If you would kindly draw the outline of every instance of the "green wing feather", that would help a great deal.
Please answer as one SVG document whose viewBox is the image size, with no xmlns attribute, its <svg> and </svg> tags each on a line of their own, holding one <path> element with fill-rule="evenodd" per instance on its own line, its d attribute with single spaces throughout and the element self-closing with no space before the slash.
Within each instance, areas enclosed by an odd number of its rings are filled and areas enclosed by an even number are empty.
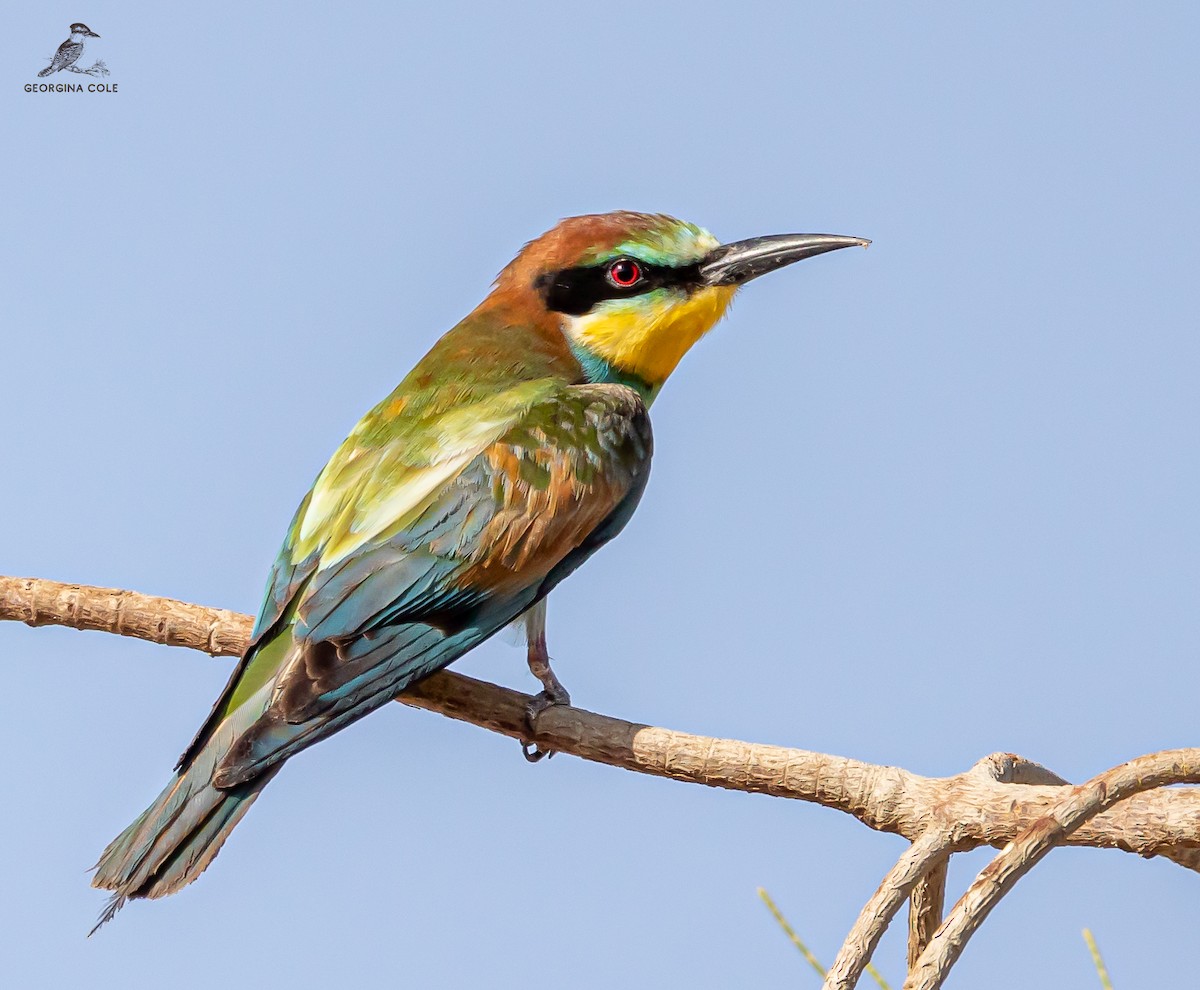
<svg viewBox="0 0 1200 990">
<path fill-rule="evenodd" d="M 347 714 L 356 717 L 385 702 L 413 681 L 447 664 L 519 615 L 566 575 L 561 566 L 575 555 L 571 569 L 604 540 L 594 541 L 609 520 L 621 509 L 622 525 L 643 491 L 652 444 L 644 406 L 632 390 L 614 385 L 558 386 L 551 395 L 514 418 L 500 438 L 483 448 L 415 508 L 404 507 L 398 521 L 380 526 L 371 540 L 318 565 L 290 603 L 289 648 L 273 678 L 272 696 L 259 725 L 244 732 L 217 771 L 222 787 L 240 783 L 340 727 Z"/>
<path fill-rule="evenodd" d="M 392 395 L 364 418 L 327 465 L 297 513 L 272 573 L 250 651 L 181 762 L 192 756 L 215 727 L 274 680 L 276 696 L 335 695 L 338 684 L 363 679 L 363 670 L 379 665 L 374 692 L 396 692 L 416 674 L 441 667 L 531 605 L 547 575 L 594 531 L 641 482 L 650 457 L 649 423 L 642 402 L 631 389 L 614 385 L 569 386 L 550 379 L 524 383 L 465 408 L 438 410 L 415 430 L 402 396 Z M 351 640 L 401 623 L 430 622 L 451 633 L 468 618 L 477 632 L 460 643 L 423 644 L 428 649 L 380 663 L 380 650 L 351 659 Z M 355 689 L 332 704 L 339 712 L 362 693 Z M 311 718 L 317 703 L 309 697 L 299 709 Z M 317 656 L 328 669 L 314 674 Z M 334 643 L 334 655 L 315 647 Z"/>
<path fill-rule="evenodd" d="M 572 386 L 550 381 L 508 394 L 508 420 L 499 418 L 505 404 L 491 402 L 488 430 L 469 423 L 464 431 L 478 447 L 447 442 L 448 459 L 424 458 L 413 464 L 385 445 L 349 440 L 298 511 L 259 617 L 255 641 L 171 781 L 156 801 L 105 850 L 92 883 L 115 892 L 101 920 L 107 920 L 128 897 L 162 897 L 195 880 L 283 760 L 385 703 L 408 684 L 448 664 L 530 607 L 624 525 L 642 493 L 648 474 L 652 442 L 645 408 L 635 392 L 621 385 Z M 410 483 L 413 475 L 446 464 L 456 465 L 434 486 Z M 316 510 L 322 525 L 306 529 L 305 522 Z"/>
</svg>

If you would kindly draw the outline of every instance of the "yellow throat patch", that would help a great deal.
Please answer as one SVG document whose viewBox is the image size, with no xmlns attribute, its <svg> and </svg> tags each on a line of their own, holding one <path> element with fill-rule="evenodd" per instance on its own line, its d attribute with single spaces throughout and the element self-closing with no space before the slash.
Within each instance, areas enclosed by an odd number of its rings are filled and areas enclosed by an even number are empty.
<svg viewBox="0 0 1200 990">
<path fill-rule="evenodd" d="M 606 301 L 591 312 L 571 319 L 568 325 L 568 333 L 577 344 L 622 372 L 634 374 L 651 385 L 661 385 L 675 368 L 686 352 L 719 321 L 735 294 L 736 286 L 713 286 L 699 289 L 685 296 L 672 292 L 657 292 L 627 299 Z"/>
</svg>

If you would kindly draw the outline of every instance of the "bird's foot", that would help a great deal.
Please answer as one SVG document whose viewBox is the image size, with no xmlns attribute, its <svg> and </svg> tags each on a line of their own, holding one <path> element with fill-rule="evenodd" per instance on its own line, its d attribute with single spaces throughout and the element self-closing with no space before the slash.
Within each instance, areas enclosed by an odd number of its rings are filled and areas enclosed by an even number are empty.
<svg viewBox="0 0 1200 990">
<path fill-rule="evenodd" d="M 522 752 L 528 762 L 534 763 L 554 755 L 554 751 L 542 749 L 533 739 L 536 734 L 536 724 L 540 715 L 549 708 L 560 705 L 570 705 L 570 696 L 547 665 L 546 674 L 543 678 L 544 690 L 529 700 L 525 707 L 525 717 L 530 739 L 521 739 Z"/>
</svg>

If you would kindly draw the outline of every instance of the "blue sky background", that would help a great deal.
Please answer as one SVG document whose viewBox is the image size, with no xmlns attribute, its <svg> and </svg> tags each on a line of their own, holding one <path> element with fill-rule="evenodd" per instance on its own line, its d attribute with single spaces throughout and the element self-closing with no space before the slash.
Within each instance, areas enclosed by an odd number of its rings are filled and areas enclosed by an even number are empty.
<svg viewBox="0 0 1200 990">
<path fill-rule="evenodd" d="M 1198 394 L 1197 14 L 1194 5 L 1036 4 L 912 6 L 676 3 L 625 5 L 104 3 L 9 6 L 0 32 L 3 483 L 0 487 L 0 572 L 123 587 L 251 612 L 294 505 L 348 428 L 479 298 L 516 248 L 566 214 L 626 208 L 674 212 L 729 239 L 799 229 L 871 236 L 872 249 L 820 258 L 754 284 L 681 368 L 654 408 L 657 454 L 650 490 L 627 532 L 552 596 L 549 631 L 560 674 L 580 705 L 624 718 L 953 774 L 993 750 L 1017 751 L 1077 780 L 1146 751 L 1197 743 L 1200 564 Z M 511 740 L 394 705 L 290 763 L 200 882 L 169 901 L 133 905 L 96 939 L 83 938 L 102 902 L 84 872 L 108 840 L 153 798 L 226 678 L 231 662 L 102 635 L 0 627 L 7 690 L 0 696 L 0 912 L 6 986 L 244 986 L 806 986 L 818 985 L 754 895 L 764 884 L 826 962 L 904 843 L 819 807 L 691 787 L 562 758 L 531 768 Z M 1115 852 L 1057 850 L 1004 901 L 966 951 L 952 987 L 1095 986 L 1079 929 L 1094 928 L 1118 988 L 1180 985 L 1195 966 L 1198 876 Z M 84 60 L 106 60 L 117 95 L 23 93 L 77 18 L 100 34 Z M 521 652 L 497 640 L 458 665 L 473 674 L 530 689 Z M 903 926 L 880 949 L 880 968 L 902 982 Z M 956 859 L 952 897 L 988 854 Z"/>
</svg>

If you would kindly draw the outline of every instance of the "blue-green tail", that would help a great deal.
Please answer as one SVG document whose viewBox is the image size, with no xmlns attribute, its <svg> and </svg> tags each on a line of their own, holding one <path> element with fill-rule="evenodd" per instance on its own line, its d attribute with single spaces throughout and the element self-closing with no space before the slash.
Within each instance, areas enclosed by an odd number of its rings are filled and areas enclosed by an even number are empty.
<svg viewBox="0 0 1200 990">
<path fill-rule="evenodd" d="M 93 931 L 111 919 L 128 899 L 165 897 L 195 880 L 213 860 L 223 843 L 261 791 L 291 756 L 382 706 L 411 683 L 446 665 L 512 618 L 528 602 L 516 601 L 482 627 L 471 626 L 451 634 L 424 623 L 406 623 L 357 639 L 338 650 L 340 683 L 323 693 L 298 692 L 290 710 L 278 710 L 288 694 L 278 690 L 275 671 L 308 673 L 303 652 L 294 657 L 291 635 L 280 635 L 245 659 L 184 757 L 172 780 L 153 803 L 103 851 L 91 885 L 114 892 Z M 261 662 L 270 676 L 254 678 L 254 664 Z M 240 689 L 251 693 L 239 698 Z"/>
<path fill-rule="evenodd" d="M 197 878 L 215 857 L 223 842 L 282 764 L 277 764 L 254 778 L 224 790 L 212 784 L 216 765 L 229 748 L 231 736 L 241 729 L 237 716 L 225 720 L 186 765 L 180 768 L 156 800 L 105 849 L 100 858 L 91 885 L 114 892 L 92 932 L 111 919 L 128 899 L 161 897 L 173 893 Z"/>
</svg>

